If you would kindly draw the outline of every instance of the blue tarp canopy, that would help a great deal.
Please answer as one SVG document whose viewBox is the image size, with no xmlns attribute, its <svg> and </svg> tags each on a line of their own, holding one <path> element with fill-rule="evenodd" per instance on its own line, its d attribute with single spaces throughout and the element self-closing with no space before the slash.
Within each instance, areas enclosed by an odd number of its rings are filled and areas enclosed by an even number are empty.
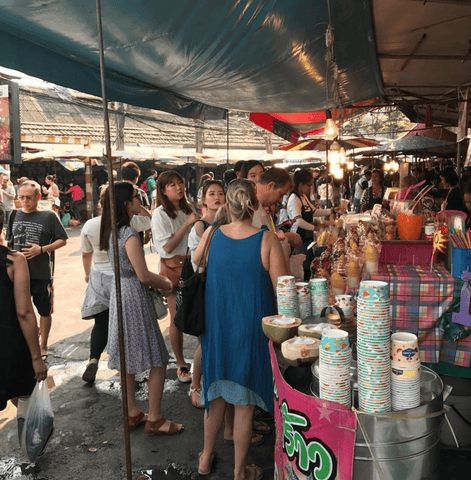
<svg viewBox="0 0 471 480">
<path fill-rule="evenodd" d="M 328 0 L 102 0 L 102 15 L 108 99 L 169 112 L 188 117 L 212 119 L 224 118 L 227 109 L 254 112 L 272 112 L 287 113 L 323 110 L 333 104 L 332 90 L 333 74 L 326 64 L 326 31 L 329 20 Z M 54 83 L 101 97 L 96 7 L 95 0 L 2 0 L 0 7 L 0 43 L 2 47 L 2 65 Z M 330 0 L 330 16 L 334 31 L 334 50 L 338 71 L 341 98 L 344 105 L 350 105 L 377 97 L 383 92 L 375 48 L 371 2 L 355 0 Z"/>
</svg>

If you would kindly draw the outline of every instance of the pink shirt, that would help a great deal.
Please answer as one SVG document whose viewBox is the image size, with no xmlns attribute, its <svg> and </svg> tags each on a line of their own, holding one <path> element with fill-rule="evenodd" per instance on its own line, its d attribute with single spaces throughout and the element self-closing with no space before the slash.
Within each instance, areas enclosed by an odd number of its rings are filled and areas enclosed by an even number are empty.
<svg viewBox="0 0 471 480">
<path fill-rule="evenodd" d="M 69 190 L 72 194 L 72 199 L 74 202 L 82 199 L 82 194 L 80 186 L 76 185 L 73 186 L 69 188 Z"/>
</svg>

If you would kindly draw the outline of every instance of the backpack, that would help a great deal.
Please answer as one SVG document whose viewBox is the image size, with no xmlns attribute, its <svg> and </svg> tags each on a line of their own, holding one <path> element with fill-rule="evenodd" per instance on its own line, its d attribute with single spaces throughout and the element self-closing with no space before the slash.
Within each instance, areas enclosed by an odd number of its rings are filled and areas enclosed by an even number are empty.
<svg viewBox="0 0 471 480">
<path fill-rule="evenodd" d="M 145 180 L 144 180 L 142 184 L 141 184 L 139 188 L 145 192 L 148 193 L 147 179 Z"/>
</svg>

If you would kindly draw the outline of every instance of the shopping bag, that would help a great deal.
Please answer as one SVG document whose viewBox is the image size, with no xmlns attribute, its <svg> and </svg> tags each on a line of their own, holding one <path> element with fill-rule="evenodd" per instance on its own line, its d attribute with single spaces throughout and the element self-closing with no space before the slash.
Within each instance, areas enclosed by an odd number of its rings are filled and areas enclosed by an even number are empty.
<svg viewBox="0 0 471 480">
<path fill-rule="evenodd" d="M 34 462 L 44 451 L 47 444 L 52 436 L 54 428 L 53 421 L 54 416 L 51 404 L 46 380 L 37 383 L 31 395 L 27 401 L 26 412 L 24 420 L 18 415 L 18 428 L 20 436 L 20 445 L 24 450 L 29 461 Z"/>
</svg>

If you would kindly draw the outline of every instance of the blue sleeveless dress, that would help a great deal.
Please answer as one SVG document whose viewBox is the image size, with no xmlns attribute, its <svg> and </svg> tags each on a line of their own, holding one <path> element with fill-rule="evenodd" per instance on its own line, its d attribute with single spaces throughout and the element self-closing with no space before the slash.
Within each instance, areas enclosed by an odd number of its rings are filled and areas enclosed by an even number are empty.
<svg viewBox="0 0 471 480">
<path fill-rule="evenodd" d="M 273 288 L 270 278 L 261 261 L 261 243 L 266 227 L 246 239 L 233 239 L 226 236 L 220 229 L 216 230 L 211 243 L 208 260 L 206 280 L 206 321 L 205 332 L 201 337 L 202 355 L 203 391 L 204 404 L 208 410 L 211 400 L 221 397 L 233 405 L 257 405 L 268 411 L 273 412 L 273 380 L 268 347 L 268 341 L 263 332 L 261 322 L 263 317 L 276 313 Z"/>
</svg>

